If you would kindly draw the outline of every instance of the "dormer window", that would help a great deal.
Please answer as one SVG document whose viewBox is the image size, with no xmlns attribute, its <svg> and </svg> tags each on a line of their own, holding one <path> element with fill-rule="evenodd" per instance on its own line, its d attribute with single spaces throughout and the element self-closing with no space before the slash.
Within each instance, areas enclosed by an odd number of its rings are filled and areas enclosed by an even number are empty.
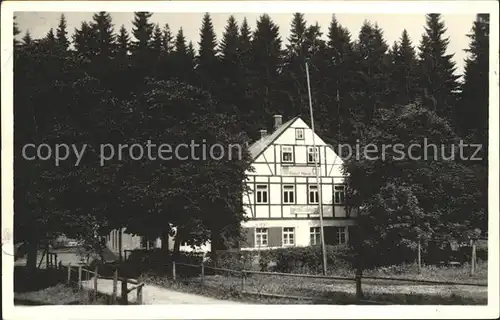
<svg viewBox="0 0 500 320">
<path fill-rule="evenodd" d="M 296 140 L 304 140 L 304 129 L 302 128 L 296 128 L 295 130 L 296 136 Z"/>
<path fill-rule="evenodd" d="M 285 163 L 293 163 L 293 148 L 290 146 L 283 146 L 282 149 L 282 162 Z"/>
</svg>

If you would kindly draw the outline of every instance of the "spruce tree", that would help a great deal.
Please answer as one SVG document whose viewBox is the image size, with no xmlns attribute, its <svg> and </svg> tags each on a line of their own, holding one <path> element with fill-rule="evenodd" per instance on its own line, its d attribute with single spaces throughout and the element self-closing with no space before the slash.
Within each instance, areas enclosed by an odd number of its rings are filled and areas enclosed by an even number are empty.
<svg viewBox="0 0 500 320">
<path fill-rule="evenodd" d="M 102 57 L 110 57 L 114 53 L 115 49 L 115 38 L 112 21 L 110 14 L 104 11 L 98 13 L 93 15 L 93 20 L 90 26 L 93 28 L 96 39 L 95 39 L 97 54 Z"/>
<path fill-rule="evenodd" d="M 50 28 L 48 32 L 45 37 L 45 40 L 49 43 L 51 44 L 55 44 L 56 43 L 56 39 L 53 28 Z"/>
<path fill-rule="evenodd" d="M 221 81 L 219 86 L 221 89 L 218 98 L 222 103 L 222 105 L 228 105 L 236 106 L 242 103 L 242 99 L 243 95 L 242 90 L 242 84 L 244 81 L 243 74 L 239 59 L 239 28 L 234 16 L 231 15 L 228 19 L 220 44 L 220 75 Z M 231 108 L 226 111 L 234 115 L 234 110 Z"/>
<path fill-rule="evenodd" d="M 193 43 L 192 41 L 189 41 L 187 48 L 187 55 L 192 62 L 194 63 L 195 58 L 196 54 Z"/>
<path fill-rule="evenodd" d="M 22 39 L 23 43 L 23 45 L 28 46 L 32 44 L 33 40 L 31 36 L 29 31 L 27 30 L 25 34 Z"/>
<path fill-rule="evenodd" d="M 252 32 L 249 26 L 246 18 L 244 18 L 239 29 L 239 33 L 237 47 L 237 57 L 236 61 L 239 74 L 235 82 L 237 82 L 240 93 L 234 98 L 239 100 L 236 104 L 235 108 L 237 108 L 238 112 L 236 112 L 240 123 L 241 131 L 245 132 L 250 135 L 254 135 L 254 130 L 255 108 L 252 101 L 253 89 L 249 84 L 253 77 L 251 68 L 252 58 Z"/>
<path fill-rule="evenodd" d="M 61 14 L 60 21 L 58 27 L 56 31 L 56 41 L 58 46 L 60 50 L 64 52 L 68 50 L 69 44 L 69 40 L 67 36 L 67 23 L 64 14 Z"/>
<path fill-rule="evenodd" d="M 283 103 L 279 101 L 278 84 L 278 80 L 279 70 L 282 65 L 282 51 L 281 47 L 282 41 L 279 32 L 279 26 L 266 14 L 262 14 L 257 22 L 256 29 L 253 34 L 252 45 L 252 60 L 249 68 L 251 72 L 251 79 L 248 80 L 252 90 L 251 94 L 253 102 L 257 109 L 258 116 L 253 123 L 254 127 L 250 135 L 255 136 L 259 129 L 268 127 L 270 117 L 274 114 L 283 114 L 284 108 Z"/>
<path fill-rule="evenodd" d="M 179 55 L 186 55 L 187 51 L 186 43 L 186 39 L 184 35 L 182 27 L 178 30 L 178 32 L 175 38 L 175 42 L 174 46 L 176 54 Z"/>
<path fill-rule="evenodd" d="M 117 52 L 118 56 L 122 56 L 123 57 L 128 55 L 129 48 L 130 44 L 130 37 L 124 25 L 122 25 L 119 31 L 119 34 L 117 38 Z"/>
<path fill-rule="evenodd" d="M 197 61 L 196 72 L 198 76 L 200 86 L 211 91 L 216 90 L 216 84 L 218 79 L 216 78 L 217 72 L 215 71 L 219 69 L 218 61 L 216 56 L 217 52 L 217 41 L 210 15 L 206 13 L 203 18 L 202 25 L 200 31 L 200 37 Z"/>
<path fill-rule="evenodd" d="M 391 104 L 406 105 L 415 102 L 419 91 L 418 86 L 417 63 L 418 63 L 415 50 L 412 44 L 407 31 L 403 30 L 399 43 L 395 43 L 395 47 L 391 51 L 392 62 L 390 75 L 392 95 Z"/>
<path fill-rule="evenodd" d="M 14 42 L 14 46 L 16 46 L 19 42 L 15 37 L 21 33 L 20 29 L 19 29 L 17 21 L 17 17 L 15 15 L 13 18 L 14 22 L 13 23 L 13 30 Z"/>
<path fill-rule="evenodd" d="M 132 23 L 134 27 L 133 28 L 132 33 L 136 39 L 133 43 L 133 49 L 134 53 L 139 54 L 147 54 L 149 47 L 150 49 L 151 39 L 154 29 L 154 24 L 148 21 L 152 17 L 152 13 L 148 12 L 134 12 L 134 19 Z"/>
<path fill-rule="evenodd" d="M 237 23 L 233 15 L 231 15 L 227 21 L 223 35 L 220 44 L 220 49 L 221 55 L 220 55 L 222 75 L 225 85 L 230 85 L 237 83 L 236 79 L 238 72 L 239 66 L 238 55 L 239 35 L 239 31 Z"/>
<path fill-rule="evenodd" d="M 93 58 L 97 53 L 97 47 L 96 43 L 95 30 L 90 26 L 88 22 L 85 21 L 81 23 L 80 29 L 75 29 L 73 36 L 73 41 L 77 54 L 87 58 Z"/>
<path fill-rule="evenodd" d="M 299 50 L 303 44 L 304 37 L 306 30 L 306 22 L 304 18 L 304 13 L 294 13 L 293 18 L 291 24 L 290 33 L 290 37 L 288 38 L 289 44 L 286 46 L 291 50 Z"/>
<path fill-rule="evenodd" d="M 186 39 L 184 35 L 182 27 L 178 31 L 175 40 L 174 46 L 175 50 L 172 54 L 171 60 L 172 77 L 177 79 L 181 81 L 188 82 L 192 80 L 193 66 L 193 61 L 191 55 L 194 55 L 194 50 L 188 50 L 188 46 L 186 44 Z"/>
<path fill-rule="evenodd" d="M 122 25 L 116 38 L 116 58 L 114 64 L 116 68 L 114 75 L 117 79 L 114 83 L 113 93 L 118 97 L 122 99 L 130 99 L 130 95 L 135 91 L 137 85 L 134 80 L 136 81 L 134 71 L 132 58 L 130 55 L 131 38 L 128 32 L 124 25 Z M 123 79 L 131 79 L 128 81 L 123 81 Z"/>
<path fill-rule="evenodd" d="M 326 117 L 331 124 L 324 129 L 329 130 L 326 135 L 332 137 L 332 143 L 339 142 L 346 143 L 355 141 L 354 126 L 356 126 L 356 119 L 350 116 L 354 114 L 355 108 L 352 96 L 354 89 L 357 85 L 356 80 L 356 69 L 354 50 L 350 32 L 340 24 L 334 14 L 328 28 L 327 43 L 327 47 L 328 53 L 327 58 L 328 66 L 326 69 L 327 73 L 323 78 L 327 89 L 324 94 L 328 99 L 328 114 Z"/>
<path fill-rule="evenodd" d="M 163 32 L 163 50 L 166 54 L 170 54 L 173 50 L 174 49 L 173 40 L 174 38 L 171 31 L 169 24 L 168 23 L 164 25 Z"/>
<path fill-rule="evenodd" d="M 223 62 L 225 61 L 234 62 L 236 59 L 238 51 L 239 32 L 238 25 L 233 15 L 228 18 L 225 28 L 220 44 L 220 50 L 221 54 L 220 58 Z"/>
<path fill-rule="evenodd" d="M 295 13 L 291 23 L 290 36 L 288 40 L 287 48 L 282 71 L 280 75 L 281 94 L 284 100 L 289 102 L 290 107 L 283 110 L 286 117 L 291 117 L 299 115 L 308 116 L 309 112 L 308 91 L 305 64 L 307 60 L 311 83 L 311 92 L 314 100 L 316 113 L 315 118 L 320 119 L 324 109 L 323 106 L 324 99 L 317 94 L 320 90 L 322 86 L 319 81 L 321 78 L 320 73 L 324 72 L 325 62 L 326 46 L 325 42 L 321 39 L 322 34 L 318 24 L 307 26 L 303 13 Z M 320 55 L 324 57 L 318 59 Z"/>
<path fill-rule="evenodd" d="M 286 55 L 284 58 L 284 67 L 280 82 L 283 88 L 283 92 L 287 92 L 286 97 L 290 107 L 284 110 L 284 117 L 292 117 L 297 115 L 301 115 L 303 110 L 307 110 L 307 92 L 304 66 L 305 58 L 308 54 L 307 45 L 305 40 L 306 24 L 303 13 L 294 13 L 290 28 L 290 36 L 288 40 Z"/>
<path fill-rule="evenodd" d="M 18 26 L 17 19 L 17 17 L 15 16 L 12 18 L 14 19 L 13 28 L 13 35 L 16 36 L 20 34 L 21 32 Z"/>
<path fill-rule="evenodd" d="M 388 75 L 389 58 L 387 54 L 388 46 L 383 37 L 383 32 L 377 25 L 373 25 L 369 22 L 365 21 L 361 28 L 355 48 L 358 65 L 356 68 L 359 72 L 360 77 L 356 80 L 359 81 L 357 93 L 358 97 L 358 109 L 356 113 L 364 125 L 370 125 L 375 114 L 380 107 L 384 106 L 384 96 L 387 95 L 389 82 Z"/>
<path fill-rule="evenodd" d="M 465 49 L 469 55 L 466 60 L 465 67 L 464 80 L 459 107 L 455 114 L 455 122 L 461 135 L 469 140 L 483 145 L 482 157 L 485 159 L 485 164 L 487 159 L 488 135 L 489 91 L 489 14 L 478 14 L 472 28 L 472 33 L 468 35 L 470 39 L 469 49 Z"/>
<path fill-rule="evenodd" d="M 439 115 L 451 123 L 453 108 L 456 107 L 457 99 L 456 92 L 459 87 L 457 82 L 458 76 L 454 74 L 456 67 L 452 59 L 454 54 L 446 54 L 449 38 L 444 37 L 446 30 L 445 25 L 441 18 L 441 14 L 427 14 L 426 21 L 425 33 L 422 38 L 419 48 L 419 75 L 420 81 L 419 85 L 422 91 L 422 98 L 429 102 L 430 107 Z"/>
<path fill-rule="evenodd" d="M 244 69 L 244 70 L 248 70 L 248 66 L 250 62 L 252 53 L 251 51 L 252 43 L 252 32 L 249 26 L 246 18 L 244 18 L 241 25 L 239 32 L 238 43 L 238 54 L 240 67 Z"/>
<path fill-rule="evenodd" d="M 43 49 L 47 51 L 47 52 L 54 53 L 58 50 L 57 41 L 54 32 L 53 28 L 51 28 L 47 33 L 45 37 L 42 40 L 42 45 Z"/>
<path fill-rule="evenodd" d="M 156 57 L 159 57 L 162 52 L 164 48 L 163 37 L 162 31 L 161 30 L 159 24 L 156 24 L 154 28 L 152 37 L 151 46 L 153 53 Z"/>
</svg>

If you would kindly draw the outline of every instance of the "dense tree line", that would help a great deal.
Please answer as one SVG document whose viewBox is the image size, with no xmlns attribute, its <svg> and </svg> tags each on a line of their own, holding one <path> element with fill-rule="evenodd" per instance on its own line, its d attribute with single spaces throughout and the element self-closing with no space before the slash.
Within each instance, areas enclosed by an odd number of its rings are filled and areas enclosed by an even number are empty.
<svg viewBox="0 0 500 320">
<path fill-rule="evenodd" d="M 309 24 L 302 13 L 292 15 L 289 39 L 281 39 L 278 26 L 267 13 L 259 18 L 255 30 L 251 30 L 246 20 L 239 22 L 229 16 L 222 38 L 218 42 L 209 13 L 205 14 L 201 23 L 198 52 L 184 35 L 183 29 L 171 30 L 169 24 L 159 25 L 151 22 L 152 12 L 135 12 L 131 30 L 114 26 L 109 12 L 97 12 L 90 21 L 83 21 L 70 37 L 63 14 L 56 30 L 50 29 L 44 38 L 33 39 L 27 30 L 20 41 L 15 41 L 15 135 L 16 159 L 15 186 L 16 234 L 17 240 L 35 244 L 59 231 L 78 233 L 89 232 L 83 225 L 99 226 L 101 233 L 123 225 L 131 232 L 150 237 L 166 236 L 164 226 L 175 225 L 185 241 L 200 243 L 222 233 L 227 240 L 237 235 L 243 217 L 241 200 L 244 172 L 248 167 L 248 158 L 238 161 L 169 161 L 113 161 L 101 167 L 98 161 L 98 150 L 91 150 L 76 168 L 68 161 L 56 167 L 48 162 L 21 160 L 21 147 L 27 143 L 67 143 L 97 145 L 101 143 L 143 143 L 148 139 L 174 142 L 207 139 L 211 143 L 252 141 L 258 137 L 258 129 L 270 127 L 272 114 L 281 114 L 288 118 L 299 115 L 308 120 L 308 101 L 304 62 L 309 62 L 316 125 L 319 134 L 330 144 L 411 143 L 427 138 L 436 143 L 458 144 L 458 140 L 483 144 L 482 161 L 444 162 L 438 159 L 415 161 L 347 161 L 345 168 L 350 174 L 350 203 L 362 208 L 360 227 L 367 245 L 413 248 L 416 242 L 438 236 L 459 234 L 476 229 L 487 231 L 487 180 L 489 15 L 479 14 L 472 28 L 463 82 L 458 81 L 452 55 L 448 54 L 445 22 L 439 14 L 428 14 L 425 31 L 418 45 L 414 45 L 407 31 L 403 29 L 399 40 L 389 46 L 379 25 L 365 21 L 355 37 L 333 16 L 325 33 L 318 24 Z M 14 35 L 22 33 L 14 24 Z"/>
</svg>

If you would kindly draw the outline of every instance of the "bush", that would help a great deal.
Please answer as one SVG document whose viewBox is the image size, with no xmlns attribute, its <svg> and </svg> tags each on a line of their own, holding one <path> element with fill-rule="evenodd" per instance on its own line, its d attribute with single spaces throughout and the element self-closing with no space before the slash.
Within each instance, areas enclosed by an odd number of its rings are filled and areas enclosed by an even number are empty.
<svg viewBox="0 0 500 320">
<path fill-rule="evenodd" d="M 317 274 L 322 273 L 322 254 L 320 246 L 311 246 L 307 247 L 295 247 L 256 251 L 218 251 L 214 262 L 213 255 L 207 262 L 207 264 L 221 268 L 236 270 L 255 270 L 288 273 L 300 273 Z M 353 254 L 348 246 L 327 246 L 326 249 L 328 269 L 331 273 L 348 270 L 352 269 L 353 258 Z"/>
<path fill-rule="evenodd" d="M 286 273 L 301 273 L 318 274 L 322 272 L 322 255 L 321 246 L 310 246 L 308 247 L 302 247 L 284 248 L 275 250 L 275 254 L 276 264 L 275 271 Z M 326 246 L 326 251 L 328 270 L 330 272 L 334 272 L 341 270 L 352 269 L 353 259 L 353 255 L 349 247 L 345 246 Z"/>
<path fill-rule="evenodd" d="M 205 262 L 209 265 L 221 268 L 236 270 L 247 270 L 252 269 L 256 257 L 256 253 L 252 251 L 218 251 L 215 255 L 211 253 L 209 259 Z"/>
</svg>

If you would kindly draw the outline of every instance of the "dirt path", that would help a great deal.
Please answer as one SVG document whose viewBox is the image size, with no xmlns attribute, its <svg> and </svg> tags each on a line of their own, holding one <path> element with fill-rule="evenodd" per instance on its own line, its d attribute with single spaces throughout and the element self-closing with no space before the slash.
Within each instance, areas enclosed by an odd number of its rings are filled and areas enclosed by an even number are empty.
<svg viewBox="0 0 500 320">
<path fill-rule="evenodd" d="M 171 290 L 154 285 L 145 285 L 143 289 L 143 304 L 148 305 L 175 304 L 242 304 L 237 302 L 225 300 L 219 300 L 199 295 L 179 292 Z M 112 294 L 113 288 L 113 281 L 106 279 L 98 279 L 98 291 L 107 294 Z M 135 290 L 128 294 L 128 300 L 132 302 L 136 302 L 137 294 Z M 86 288 L 93 288 L 93 279 L 88 281 L 83 281 L 83 286 Z M 118 290 L 117 295 L 121 297 L 121 281 L 118 281 Z M 129 289 L 134 285 L 128 284 Z"/>
</svg>

